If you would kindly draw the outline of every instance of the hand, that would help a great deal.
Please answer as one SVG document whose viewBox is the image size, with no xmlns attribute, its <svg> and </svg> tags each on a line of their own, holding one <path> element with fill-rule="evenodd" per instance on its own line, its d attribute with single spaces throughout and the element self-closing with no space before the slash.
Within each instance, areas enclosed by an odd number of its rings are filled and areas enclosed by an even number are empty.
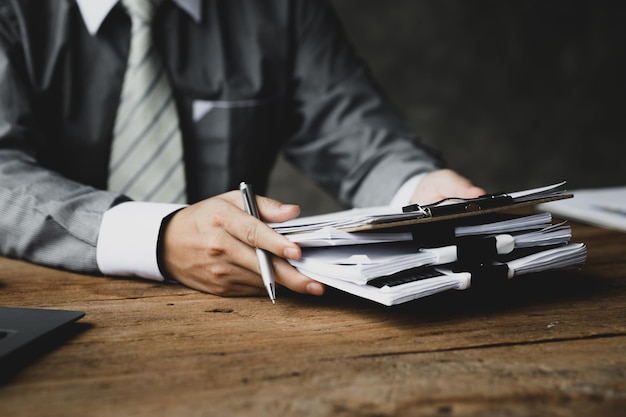
<svg viewBox="0 0 626 417">
<path fill-rule="evenodd" d="M 442 169 L 428 173 L 419 183 L 411 199 L 411 203 L 428 204 L 436 202 L 442 199 L 450 197 L 473 198 L 486 194 L 485 190 L 479 187 L 474 186 L 471 181 L 460 175 L 454 171 L 447 169 Z"/>
<path fill-rule="evenodd" d="M 277 256 L 272 257 L 276 282 L 297 292 L 320 295 L 324 293 L 324 286 L 300 273 L 283 258 L 298 259 L 302 256 L 299 246 L 273 230 L 263 222 L 243 211 L 241 194 L 237 191 L 231 191 L 184 208 L 173 216 L 166 227 L 163 237 L 163 255 L 164 267 L 168 274 L 186 286 L 204 292 L 225 296 L 261 295 L 265 293 L 254 248 L 260 247 Z M 296 217 L 300 212 L 299 206 L 283 204 L 265 197 L 257 197 L 259 213 L 266 222 L 282 222 Z"/>
</svg>

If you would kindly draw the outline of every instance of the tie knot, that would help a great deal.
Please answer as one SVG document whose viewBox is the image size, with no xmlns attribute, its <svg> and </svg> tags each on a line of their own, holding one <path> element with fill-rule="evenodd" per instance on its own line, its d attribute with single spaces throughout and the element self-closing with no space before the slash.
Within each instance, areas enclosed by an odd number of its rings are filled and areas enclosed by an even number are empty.
<svg viewBox="0 0 626 417">
<path fill-rule="evenodd" d="M 146 23 L 150 23 L 155 14 L 158 7 L 162 0 L 121 0 L 133 22 L 138 21 Z"/>
</svg>

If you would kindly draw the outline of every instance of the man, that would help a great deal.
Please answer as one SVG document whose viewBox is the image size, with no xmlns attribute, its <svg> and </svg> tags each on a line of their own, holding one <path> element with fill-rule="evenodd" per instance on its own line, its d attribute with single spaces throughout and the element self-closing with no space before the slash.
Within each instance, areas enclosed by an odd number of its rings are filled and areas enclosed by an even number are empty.
<svg viewBox="0 0 626 417">
<path fill-rule="evenodd" d="M 243 179 L 252 183 L 260 194 L 279 151 L 348 207 L 386 204 L 392 201 L 430 201 L 449 196 L 472 197 L 484 192 L 443 165 L 437 154 L 418 141 L 379 93 L 363 64 L 350 48 L 336 18 L 324 0 L 164 0 L 162 5 L 146 0 L 0 0 L 0 254 L 89 274 L 133 275 L 162 281 L 165 277 L 210 294 L 249 295 L 264 292 L 253 247 L 261 247 L 275 254 L 274 268 L 277 282 L 297 292 L 323 294 L 323 286 L 294 270 L 283 258 L 298 259 L 301 250 L 260 221 L 244 213 L 239 193 L 231 191 Z M 154 153 L 170 158 L 167 169 L 152 168 L 152 152 L 132 152 L 134 145 L 118 145 L 127 128 L 140 140 L 168 136 L 168 152 Z M 144 98 L 127 105 L 142 76 L 130 72 L 155 60 L 152 76 L 167 85 L 167 92 L 145 93 Z M 299 208 L 259 197 L 259 213 L 268 222 L 280 222 L 298 216 Z M 165 182 L 177 177 L 183 184 L 170 186 L 171 197 L 165 197 L 166 187 L 147 183 L 158 173 Z M 163 105 L 149 115 L 145 107 L 136 111 L 135 103 L 155 103 L 150 93 L 162 98 Z M 153 190 L 135 197 L 128 183 L 145 182 L 144 188 Z M 116 171 L 132 154 L 144 160 L 129 165 L 128 171 Z M 183 160 L 179 165 L 170 144 L 178 143 Z M 178 119 L 170 131 L 166 109 Z M 184 194 L 189 204 L 172 203 Z M 137 16 L 154 8 L 155 16 Z M 137 52 L 142 41 L 146 50 Z"/>
</svg>

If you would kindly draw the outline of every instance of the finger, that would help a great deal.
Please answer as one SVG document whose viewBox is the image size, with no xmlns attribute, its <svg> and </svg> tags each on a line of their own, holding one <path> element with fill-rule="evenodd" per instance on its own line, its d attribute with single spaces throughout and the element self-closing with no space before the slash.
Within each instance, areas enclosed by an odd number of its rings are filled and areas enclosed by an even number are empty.
<svg viewBox="0 0 626 417">
<path fill-rule="evenodd" d="M 450 189 L 446 190 L 447 197 L 454 197 L 471 198 L 479 196 L 486 193 L 484 189 L 475 186 L 470 180 L 454 171 L 448 170 L 443 172 L 449 177 L 444 184 Z"/>
<path fill-rule="evenodd" d="M 300 208 L 298 205 L 290 204 L 286 204 L 268 197 L 256 195 L 256 200 L 260 215 L 263 221 L 270 222 L 283 222 L 297 217 L 300 213 Z M 240 192 L 232 191 L 221 195 L 224 199 L 235 205 L 243 210 L 243 200 Z"/>
<path fill-rule="evenodd" d="M 444 197 L 474 198 L 486 194 L 485 190 L 479 187 L 474 186 L 471 182 L 467 181 L 456 183 L 451 185 L 452 188 L 448 191 Z"/>
<path fill-rule="evenodd" d="M 322 295 L 324 292 L 324 286 L 318 282 L 302 274 L 285 260 L 279 257 L 271 256 L 272 266 L 276 282 L 296 292 L 317 295 Z M 255 249 L 248 246 L 242 242 L 237 241 L 232 243 L 232 250 L 241 255 L 237 259 L 241 262 L 237 265 L 249 272 L 253 272 L 252 282 L 248 273 L 239 276 L 233 276 L 232 281 L 241 285 L 263 286 L 259 261 Z"/>
<path fill-rule="evenodd" d="M 273 264 L 276 281 L 280 284 L 296 292 L 305 294 L 316 295 L 323 295 L 325 290 L 325 286 L 301 273 L 295 268 L 283 259 L 274 258 Z"/>
<path fill-rule="evenodd" d="M 192 279 L 184 279 L 179 281 L 190 288 L 207 293 L 222 296 L 237 296 L 263 294 L 264 288 L 259 281 L 259 277 L 253 272 L 240 268 L 234 268 L 234 275 L 227 277 L 223 276 L 199 277 Z M 238 280 L 231 279 L 236 276 Z M 247 280 L 245 276 L 249 277 Z"/>
<path fill-rule="evenodd" d="M 257 273 L 247 268 L 234 264 L 222 263 L 218 265 L 208 265 L 200 276 L 195 276 L 192 278 L 184 277 L 178 281 L 191 288 L 208 293 L 223 296 L 238 296 L 263 294 L 264 288 L 262 281 Z"/>
<path fill-rule="evenodd" d="M 290 204 L 285 204 L 276 200 L 262 196 L 257 196 L 257 203 L 260 214 L 263 220 L 270 222 L 283 222 L 297 217 L 300 213 L 300 208 L 298 205 Z"/>
<path fill-rule="evenodd" d="M 323 295 L 325 290 L 324 285 L 304 275 L 298 271 L 286 261 L 284 259 L 272 256 L 272 266 L 276 283 L 298 293 L 314 295 Z M 244 267 L 232 276 L 227 289 L 228 293 L 232 295 L 232 291 L 235 287 L 244 292 L 251 294 L 261 294 L 266 292 L 258 263 L 257 261 L 253 267 L 255 272 Z"/>
<path fill-rule="evenodd" d="M 202 286 L 196 288 L 192 287 L 196 290 L 223 297 L 261 296 L 267 293 L 263 286 L 235 283 L 224 279 L 222 286 L 221 282 L 211 281 Z M 202 285 L 202 281 L 198 283 Z"/>
<path fill-rule="evenodd" d="M 258 219 L 242 211 L 238 213 L 233 213 L 225 219 L 225 230 L 232 236 L 238 240 L 245 243 L 251 247 L 264 249 L 280 257 L 291 259 L 299 259 L 301 256 L 301 251 L 298 245 L 292 242 L 282 235 L 278 233 L 266 224 Z"/>
<path fill-rule="evenodd" d="M 472 185 L 463 188 L 458 191 L 458 196 L 462 198 L 472 198 L 479 197 L 479 196 L 487 194 L 487 192 L 482 188 Z"/>
<path fill-rule="evenodd" d="M 225 263 L 207 268 L 207 273 L 214 278 L 204 286 L 201 290 L 220 295 L 233 295 L 233 289 L 237 287 L 240 294 L 256 294 L 258 289 L 265 290 L 255 249 L 240 241 L 233 239 L 223 253 L 225 257 L 232 260 L 232 264 Z M 322 295 L 324 291 L 324 285 L 302 274 L 285 260 L 275 256 L 271 256 L 273 270 L 276 283 L 300 293 L 315 295 Z M 257 288 L 251 289 L 244 290 L 245 286 Z M 233 254 L 237 254 L 236 258 Z"/>
<path fill-rule="evenodd" d="M 452 170 L 448 169 L 441 169 L 443 170 L 434 171 L 428 174 L 419 185 L 413 197 L 414 202 L 430 203 L 438 201 L 442 199 L 451 197 L 472 198 L 485 194 L 485 190 L 479 187 L 474 186 L 471 181 Z"/>
<path fill-rule="evenodd" d="M 254 283 L 262 286 L 260 277 L 261 271 L 260 262 L 255 248 L 252 247 L 245 243 L 238 240 L 233 240 L 226 252 L 225 256 L 231 260 L 232 264 L 243 269 L 254 276 Z M 243 284 L 250 283 L 249 273 L 241 276 L 233 276 L 232 281 Z M 275 256 L 270 254 L 270 258 L 271 262 L 274 262 Z"/>
<path fill-rule="evenodd" d="M 457 174 L 455 174 L 445 181 L 440 181 L 440 186 L 439 191 L 442 197 L 449 197 L 472 198 L 485 194 L 485 191 L 481 188 L 474 186 L 472 182 L 465 178 Z"/>
</svg>

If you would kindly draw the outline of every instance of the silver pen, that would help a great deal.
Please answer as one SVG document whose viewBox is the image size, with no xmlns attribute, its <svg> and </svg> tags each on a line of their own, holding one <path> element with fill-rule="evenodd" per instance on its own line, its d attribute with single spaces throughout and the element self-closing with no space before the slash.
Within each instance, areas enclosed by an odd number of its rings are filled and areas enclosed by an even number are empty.
<svg viewBox="0 0 626 417">
<path fill-rule="evenodd" d="M 270 299 L 275 304 L 275 279 L 271 261 L 271 256 L 268 251 L 260 248 L 255 248 L 259 267 L 264 284 Z M 250 185 L 244 182 L 240 182 L 240 189 L 243 200 L 243 204 L 247 213 L 259 219 L 260 217 L 257 206 L 254 193 Z"/>
</svg>

